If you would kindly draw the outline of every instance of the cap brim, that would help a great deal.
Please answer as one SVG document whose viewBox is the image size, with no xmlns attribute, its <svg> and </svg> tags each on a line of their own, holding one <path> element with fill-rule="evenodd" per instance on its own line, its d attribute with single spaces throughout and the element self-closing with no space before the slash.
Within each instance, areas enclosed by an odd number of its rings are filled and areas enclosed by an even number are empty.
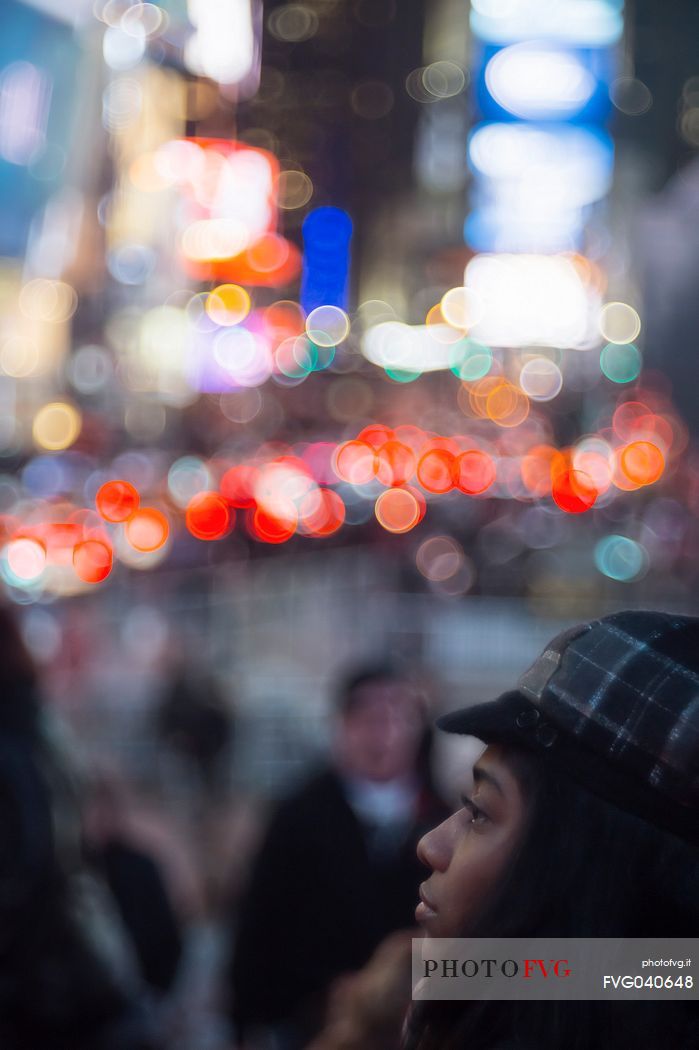
<svg viewBox="0 0 699 1050">
<path fill-rule="evenodd" d="M 526 743 L 526 737 L 517 726 L 516 719 L 522 712 L 533 708 L 531 702 L 521 693 L 515 690 L 506 692 L 494 700 L 453 711 L 437 719 L 436 724 L 438 728 L 446 732 L 473 736 L 486 743 L 497 742 Z"/>
<path fill-rule="evenodd" d="M 542 761 L 555 767 L 563 776 L 573 779 L 584 788 L 609 802 L 699 846 L 699 818 L 694 810 L 672 803 L 642 780 L 617 767 L 608 757 L 594 752 L 575 737 L 559 731 L 555 746 L 550 747 L 539 739 L 535 730 L 540 721 L 520 716 L 539 710 L 526 696 L 515 690 L 503 694 L 495 700 L 456 710 L 438 718 L 436 726 L 449 733 L 473 736 L 487 744 L 496 743 L 511 744 L 536 753 Z"/>
</svg>

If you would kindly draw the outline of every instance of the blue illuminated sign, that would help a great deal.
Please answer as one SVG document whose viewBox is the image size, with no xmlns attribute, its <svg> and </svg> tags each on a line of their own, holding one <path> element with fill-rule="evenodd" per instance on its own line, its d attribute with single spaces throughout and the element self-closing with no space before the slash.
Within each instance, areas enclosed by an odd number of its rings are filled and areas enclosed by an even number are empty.
<svg viewBox="0 0 699 1050">
<path fill-rule="evenodd" d="M 350 257 L 350 244 L 352 233 L 352 222 L 348 214 L 339 208 L 326 206 L 318 208 L 309 213 L 302 227 L 304 245 L 301 290 L 301 304 L 306 313 L 322 305 L 333 305 L 346 310 L 348 306 Z"/>
</svg>

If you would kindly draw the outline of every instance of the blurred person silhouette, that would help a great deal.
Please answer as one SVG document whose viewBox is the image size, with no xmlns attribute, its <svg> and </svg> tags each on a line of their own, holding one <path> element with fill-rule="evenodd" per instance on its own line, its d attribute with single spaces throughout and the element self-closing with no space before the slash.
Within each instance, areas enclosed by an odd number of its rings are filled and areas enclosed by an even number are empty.
<svg viewBox="0 0 699 1050">
<path fill-rule="evenodd" d="M 158 864 L 134 838 L 129 826 L 126 787 L 115 772 L 102 769 L 90 778 L 83 807 L 83 833 L 86 859 L 99 873 L 109 887 L 124 925 L 133 945 L 142 977 L 152 992 L 162 995 L 172 988 L 182 952 L 180 927 Z"/>
<path fill-rule="evenodd" d="M 194 774 L 205 794 L 211 797 L 222 787 L 225 779 L 225 759 L 232 747 L 235 727 L 233 712 L 227 703 L 215 679 L 209 674 L 197 669 L 178 657 L 155 715 L 156 731 L 161 740 L 185 761 Z"/>
<path fill-rule="evenodd" d="M 349 673 L 339 688 L 334 723 L 332 762 L 280 805 L 269 826 L 251 872 L 248 889 L 241 902 L 234 938 L 231 977 L 231 1012 L 239 1036 L 256 1047 L 263 1028 L 272 1046 L 292 1050 L 306 1045 L 323 1027 L 330 985 L 339 975 L 359 970 L 389 932 L 413 925 L 415 894 L 423 872 L 414 851 L 421 833 L 446 812 L 434 790 L 429 769 L 429 738 L 425 697 L 406 672 L 385 663 Z"/>
<path fill-rule="evenodd" d="M 76 786 L 49 717 L 42 707 L 37 672 L 12 614 L 0 606 L 0 956 L 0 1045 L 3 1050 L 143 1050 L 154 1046 L 148 1017 L 140 1007 L 136 988 L 129 984 L 126 959 L 119 957 L 119 933 L 113 930 L 97 886 L 92 887 L 81 859 L 79 806 Z"/>
</svg>

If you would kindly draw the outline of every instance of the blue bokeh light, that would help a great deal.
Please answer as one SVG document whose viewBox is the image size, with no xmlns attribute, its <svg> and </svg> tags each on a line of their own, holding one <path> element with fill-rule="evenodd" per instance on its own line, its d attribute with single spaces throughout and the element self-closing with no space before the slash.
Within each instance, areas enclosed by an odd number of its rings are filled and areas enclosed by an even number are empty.
<svg viewBox="0 0 699 1050">
<path fill-rule="evenodd" d="M 307 314 L 321 305 L 332 305 L 347 310 L 349 293 L 350 247 L 353 226 L 350 216 L 343 210 L 335 207 L 325 206 L 311 211 L 303 223 L 303 235 L 304 245 L 301 290 L 301 305 Z"/>
</svg>

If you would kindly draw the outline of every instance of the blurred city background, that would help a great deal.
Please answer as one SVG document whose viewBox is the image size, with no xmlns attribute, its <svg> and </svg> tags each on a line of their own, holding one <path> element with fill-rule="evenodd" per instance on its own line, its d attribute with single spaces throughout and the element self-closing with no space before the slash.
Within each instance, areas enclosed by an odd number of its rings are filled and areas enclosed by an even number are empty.
<svg viewBox="0 0 699 1050">
<path fill-rule="evenodd" d="M 699 7 L 691 0 L 662 5 L 646 0 L 203 0 L 5 0 L 0 18 L 0 579 L 42 677 L 42 692 L 83 770 L 118 783 L 132 833 L 158 859 L 187 938 L 179 979 L 188 1008 L 172 1047 L 217 1050 L 230 1037 L 217 992 L 222 957 L 221 916 L 233 909 L 269 807 L 325 753 L 333 685 L 345 668 L 388 657 L 420 669 L 435 711 L 494 696 L 511 683 L 559 626 L 632 605 L 695 612 L 699 564 L 699 353 Z"/>
</svg>

